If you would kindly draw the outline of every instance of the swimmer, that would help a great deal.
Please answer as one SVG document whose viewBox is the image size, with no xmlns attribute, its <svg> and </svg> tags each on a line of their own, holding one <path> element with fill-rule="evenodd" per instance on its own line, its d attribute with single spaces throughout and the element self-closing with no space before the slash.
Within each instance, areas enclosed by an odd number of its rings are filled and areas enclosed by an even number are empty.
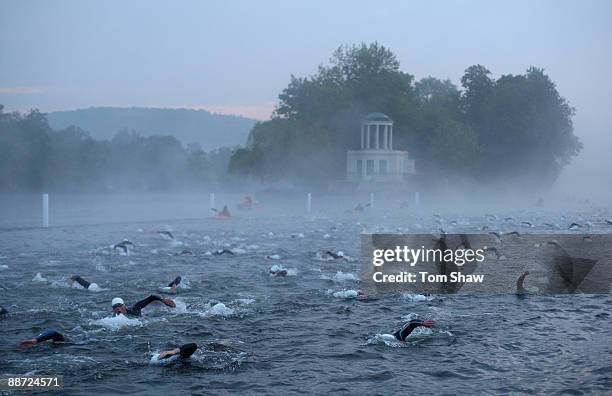
<svg viewBox="0 0 612 396">
<path fill-rule="evenodd" d="M 81 277 L 77 275 L 70 277 L 70 284 L 71 286 L 76 282 L 84 288 L 84 289 L 88 289 L 93 285 L 92 289 L 96 289 L 97 285 L 96 283 L 91 283 L 85 280 Z"/>
<path fill-rule="evenodd" d="M 270 268 L 269 272 L 271 276 L 283 276 L 283 277 L 288 275 L 288 273 L 287 269 L 280 265 L 275 265 Z"/>
<path fill-rule="evenodd" d="M 339 259 L 345 259 L 344 253 L 341 251 L 337 252 L 339 253 L 335 253 L 329 250 L 325 252 L 326 255 L 333 258 L 334 259 L 338 260 Z"/>
<path fill-rule="evenodd" d="M 353 210 L 354 213 L 360 213 L 364 212 L 364 208 L 361 204 L 360 202 Z"/>
<path fill-rule="evenodd" d="M 182 279 L 181 276 L 177 276 L 168 286 L 170 288 L 170 292 L 172 293 L 176 293 L 176 289 L 178 285 L 179 285 Z"/>
<path fill-rule="evenodd" d="M 232 251 L 228 249 L 219 249 L 212 253 L 215 255 L 220 255 L 227 254 L 234 255 L 236 254 Z"/>
<path fill-rule="evenodd" d="M 173 234 L 169 231 L 157 231 L 157 233 L 171 240 L 174 240 L 174 238 Z"/>
<path fill-rule="evenodd" d="M 9 312 L 4 308 L 5 307 L 0 306 L 0 316 L 5 315 Z"/>
<path fill-rule="evenodd" d="M 219 217 L 226 218 L 231 218 L 231 214 L 227 206 L 228 205 L 225 205 L 222 210 L 218 215 Z"/>
<path fill-rule="evenodd" d="M 112 299 L 112 308 L 115 315 L 124 314 L 122 315 L 141 316 L 141 310 L 151 303 L 155 301 L 159 301 L 171 308 L 175 308 L 177 306 L 172 299 L 168 298 L 162 298 L 156 295 L 150 295 L 150 296 L 140 301 L 139 301 L 130 308 L 126 306 L 122 298 L 116 297 Z"/>
<path fill-rule="evenodd" d="M 524 286 L 524 282 L 525 278 L 529 275 L 529 271 L 525 271 L 517 280 L 516 287 L 516 294 L 521 295 L 527 293 L 527 291 Z"/>
<path fill-rule="evenodd" d="M 123 251 L 124 254 L 129 254 L 129 250 L 130 248 L 134 248 L 135 246 L 132 242 L 126 239 L 121 242 L 114 245 L 113 244 L 113 249 L 115 250 L 119 250 Z"/>
<path fill-rule="evenodd" d="M 424 320 L 424 321 L 417 319 L 413 319 L 406 324 L 399 330 L 394 333 L 395 338 L 401 341 L 405 341 L 408 337 L 416 328 L 421 326 L 429 328 L 434 326 L 435 322 L 432 320 Z"/>
<path fill-rule="evenodd" d="M 51 329 L 47 329 L 41 333 L 35 338 L 24 340 L 19 343 L 18 348 L 22 349 L 26 349 L 32 347 L 37 344 L 41 343 L 45 341 L 50 340 L 55 343 L 56 342 L 62 342 L 66 340 L 62 334 L 56 331 Z"/>
<path fill-rule="evenodd" d="M 198 346 L 194 343 L 189 343 L 177 348 L 166 351 L 160 352 L 159 356 L 159 360 L 163 360 L 171 358 L 177 355 L 177 358 L 182 360 L 187 359 L 197 350 Z"/>
</svg>

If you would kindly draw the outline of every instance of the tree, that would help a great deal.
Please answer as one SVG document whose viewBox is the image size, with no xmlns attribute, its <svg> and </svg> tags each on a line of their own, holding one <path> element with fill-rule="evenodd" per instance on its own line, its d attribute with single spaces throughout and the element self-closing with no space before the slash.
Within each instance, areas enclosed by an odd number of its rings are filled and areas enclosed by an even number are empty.
<svg viewBox="0 0 612 396">
<path fill-rule="evenodd" d="M 483 147 L 479 144 L 477 135 L 471 128 L 462 123 L 455 121 L 446 121 L 435 129 L 430 137 L 429 147 L 430 155 L 436 165 L 437 169 L 446 175 L 453 176 L 459 175 L 464 176 L 472 176 L 481 164 L 483 152 Z"/>
<path fill-rule="evenodd" d="M 488 77 L 489 71 L 481 66 L 473 66 L 467 69 L 462 81 L 466 90 L 462 97 L 467 122 L 474 129 L 485 153 L 479 175 L 487 181 L 493 182 L 497 180 L 520 180 L 529 187 L 550 185 L 574 156 L 578 154 L 582 146 L 573 132 L 572 118 L 575 111 L 559 93 L 555 85 L 542 69 L 530 67 L 524 75 L 504 75 L 494 81 Z"/>
<path fill-rule="evenodd" d="M 74 126 L 55 131 L 50 128 L 45 115 L 35 110 L 25 113 L 4 113 L 0 105 L 0 191 L 88 191 L 149 191 L 188 188 L 195 188 L 212 181 L 211 168 L 201 147 L 191 145 L 186 148 L 173 136 L 143 136 L 133 131 L 121 130 L 109 141 L 92 139 L 86 131 Z"/>
</svg>

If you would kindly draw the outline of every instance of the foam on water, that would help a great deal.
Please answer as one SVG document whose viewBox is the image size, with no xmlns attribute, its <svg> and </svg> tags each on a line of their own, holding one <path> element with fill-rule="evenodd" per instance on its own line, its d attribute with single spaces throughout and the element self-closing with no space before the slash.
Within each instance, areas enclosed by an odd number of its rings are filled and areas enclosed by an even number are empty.
<svg viewBox="0 0 612 396">
<path fill-rule="evenodd" d="M 256 299 L 248 298 L 240 298 L 233 301 L 235 302 L 242 305 L 249 305 L 256 301 L 254 300 Z"/>
<path fill-rule="evenodd" d="M 408 344 L 397 339 L 391 334 L 379 333 L 367 339 L 365 345 L 383 345 L 395 348 L 402 348 L 408 346 Z"/>
<path fill-rule="evenodd" d="M 161 359 L 159 358 L 160 354 L 160 352 L 155 352 L 157 353 L 154 353 L 149 362 L 149 364 L 154 365 L 160 366 L 169 365 L 176 362 L 180 359 L 180 355 L 175 355 L 165 359 Z"/>
<path fill-rule="evenodd" d="M 214 316 L 225 317 L 230 317 L 235 314 L 235 310 L 226 306 L 223 302 L 219 302 L 209 307 L 202 315 L 206 317 Z"/>
<path fill-rule="evenodd" d="M 142 326 L 143 324 L 141 321 L 135 318 L 129 318 L 124 315 L 119 315 L 106 317 L 96 320 L 89 322 L 93 325 L 100 326 L 113 331 L 117 331 L 125 327 L 138 326 Z"/>
<path fill-rule="evenodd" d="M 88 291 L 93 292 L 100 292 L 105 290 L 107 289 L 101 288 L 98 284 L 94 283 L 91 283 L 88 289 Z"/>
<path fill-rule="evenodd" d="M 35 282 L 47 282 L 47 279 L 42 276 L 41 273 L 37 273 L 33 278 L 32 281 Z"/>
<path fill-rule="evenodd" d="M 331 293 L 334 297 L 339 298 L 343 298 L 347 299 L 354 298 L 358 297 L 359 293 L 355 290 L 350 289 L 348 290 L 344 290 Z"/>
<path fill-rule="evenodd" d="M 180 299 L 173 299 L 173 300 L 175 303 L 176 307 L 172 309 L 171 310 L 172 313 L 177 313 L 179 314 L 186 313 L 188 312 L 186 303 Z"/>
<path fill-rule="evenodd" d="M 333 276 L 325 275 L 321 275 L 321 279 L 329 280 L 340 283 L 350 281 L 358 281 L 359 279 L 355 274 L 351 273 L 346 273 L 341 271 L 337 271 Z"/>
<path fill-rule="evenodd" d="M 318 251 L 317 251 L 314 259 L 320 261 L 331 261 L 335 259 L 324 252 Z"/>
<path fill-rule="evenodd" d="M 428 295 L 428 296 L 421 294 L 406 293 L 402 293 L 402 298 L 405 300 L 413 302 L 430 301 L 434 300 L 435 298 L 434 296 Z"/>
</svg>

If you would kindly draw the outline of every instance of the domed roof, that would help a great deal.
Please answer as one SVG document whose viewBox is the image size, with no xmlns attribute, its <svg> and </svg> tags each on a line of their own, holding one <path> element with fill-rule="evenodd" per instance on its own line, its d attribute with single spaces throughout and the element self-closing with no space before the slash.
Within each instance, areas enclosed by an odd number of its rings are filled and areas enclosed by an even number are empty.
<svg viewBox="0 0 612 396">
<path fill-rule="evenodd" d="M 365 118 L 365 121 L 375 121 L 392 122 L 391 118 L 384 114 L 385 113 L 377 112 L 374 112 L 367 114 Z"/>
</svg>

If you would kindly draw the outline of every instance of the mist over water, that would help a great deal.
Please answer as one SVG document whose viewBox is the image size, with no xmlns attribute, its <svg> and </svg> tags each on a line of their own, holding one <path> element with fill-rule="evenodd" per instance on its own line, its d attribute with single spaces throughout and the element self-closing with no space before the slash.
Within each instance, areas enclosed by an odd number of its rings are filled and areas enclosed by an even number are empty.
<svg viewBox="0 0 612 396">
<path fill-rule="evenodd" d="M 519 222 L 526 219 L 534 223 L 531 233 L 565 232 L 572 221 L 590 225 L 589 233 L 611 233 L 612 227 L 603 221 L 612 217 L 610 209 L 577 203 L 572 210 L 529 205 L 513 210 L 487 207 L 488 218 L 480 204 L 430 207 L 425 195 L 418 206 L 397 210 L 398 198 L 387 200 L 375 195 L 374 207 L 360 214 L 351 212 L 356 200 L 369 203 L 369 195 L 340 199 L 313 194 L 311 214 L 306 213 L 305 195 L 259 197 L 260 211 L 239 211 L 234 207 L 242 195 L 216 193 L 217 208 L 227 202 L 235 216 L 227 221 L 209 215 L 209 194 L 185 195 L 50 196 L 51 228 L 38 228 L 38 196 L 18 199 L 22 206 L 13 203 L 14 213 L 3 211 L 1 223 L 0 284 L 4 306 L 9 312 L 0 321 L 6 344 L 1 371 L 21 375 L 64 374 L 65 394 L 107 393 L 125 391 L 150 393 L 153 383 L 157 392 L 232 392 L 286 394 L 307 389 L 311 392 L 393 393 L 413 389 L 428 389 L 435 380 L 437 389 L 454 391 L 529 392 L 536 388 L 547 393 L 572 391 L 578 382 L 584 393 L 602 393 L 610 389 L 611 353 L 610 312 L 612 300 L 608 295 L 524 296 L 423 296 L 403 294 L 379 295 L 359 299 L 360 235 L 364 232 L 438 233 L 441 226 L 448 232 L 480 232 L 482 225 L 505 232 L 522 229 Z M 144 309 L 141 318 L 111 317 L 110 299 L 120 295 L 129 305 L 153 293 L 176 299 L 175 310 L 156 303 Z M 70 338 L 69 344 L 41 345 L 21 353 L 13 347 L 22 339 L 31 337 L 46 328 L 55 328 Z M 189 363 L 160 363 L 156 353 L 191 341 L 201 346 Z M 389 335 L 413 317 L 436 319 L 435 328 L 416 331 L 404 344 Z M 100 287 L 95 291 L 72 287 L 67 282 L 75 273 Z M 176 295 L 168 294 L 167 282 L 179 275 L 183 278 Z M 126 254 L 111 247 L 126 238 L 136 246 Z M 330 249 L 357 260 L 333 260 L 321 253 Z M 289 269 L 287 276 L 271 275 L 274 265 Z M 235 254 L 213 255 L 220 249 L 231 249 Z M 171 231 L 174 240 L 159 234 L 159 230 Z M 543 223 L 558 224 L 553 231 Z"/>
</svg>

